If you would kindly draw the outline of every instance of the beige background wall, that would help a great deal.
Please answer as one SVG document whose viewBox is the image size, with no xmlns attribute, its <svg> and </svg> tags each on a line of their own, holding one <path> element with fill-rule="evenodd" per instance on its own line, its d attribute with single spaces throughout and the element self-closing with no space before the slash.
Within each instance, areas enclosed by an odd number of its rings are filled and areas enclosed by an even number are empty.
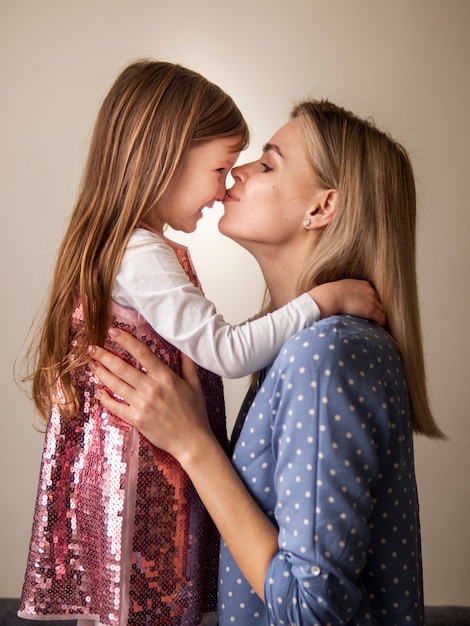
<svg viewBox="0 0 470 626">
<path fill-rule="evenodd" d="M 310 95 L 326 96 L 364 115 L 371 115 L 410 149 L 416 172 L 420 206 L 419 273 L 428 374 L 436 413 L 450 440 L 447 444 L 417 440 L 416 460 L 421 502 L 426 600 L 428 604 L 470 604 L 469 493 L 470 488 L 469 361 L 470 135 L 470 3 L 466 0 L 240 0 L 233 2 L 209 0 L 0 0 L 0 57 L 1 73 L 0 124 L 0 193 L 2 226 L 0 243 L 2 356 L 1 360 L 0 523 L 0 596 L 19 596 L 28 544 L 43 436 L 32 430 L 32 406 L 12 380 L 13 363 L 47 288 L 55 255 L 75 194 L 90 130 L 100 101 L 117 73 L 131 60 L 148 55 L 186 64 L 223 86 L 238 102 L 253 129 L 253 142 L 244 159 L 256 158 L 263 142 L 286 120 L 292 99 Z M 213 208 L 189 242 L 206 291 L 229 321 L 241 321 L 256 312 L 263 287 L 259 272 L 249 255 L 217 234 L 216 223 L 221 209 Z M 245 381 L 226 384 L 229 417 L 232 423 L 246 385 Z"/>
</svg>

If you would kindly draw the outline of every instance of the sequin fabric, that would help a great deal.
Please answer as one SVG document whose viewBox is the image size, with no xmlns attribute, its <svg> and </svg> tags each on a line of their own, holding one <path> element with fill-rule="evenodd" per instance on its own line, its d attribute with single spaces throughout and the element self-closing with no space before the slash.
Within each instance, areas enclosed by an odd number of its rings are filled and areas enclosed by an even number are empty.
<svg viewBox="0 0 470 626">
<path fill-rule="evenodd" d="M 87 367 L 74 370 L 74 382 L 80 403 L 80 415 L 70 420 L 63 420 L 56 409 L 52 410 L 46 433 L 30 547 L 19 615 L 28 618 L 79 617 L 93 619 L 110 626 L 195 626 L 201 623 L 202 613 L 216 610 L 217 574 L 219 539 L 215 528 L 188 477 L 174 458 L 153 446 L 134 429 L 105 410 L 94 396 L 99 382 Z M 139 314 L 112 304 L 113 324 L 139 337 L 175 371 L 180 373 L 180 352 L 159 336 Z M 199 372 L 213 430 L 220 442 L 226 446 L 225 411 L 221 378 L 201 368 Z M 199 284 L 187 250 L 177 249 L 179 261 L 194 284 Z M 83 325 L 82 309 L 78 306 L 72 317 L 71 341 L 74 342 Z M 130 355 L 122 352 L 118 345 L 107 340 L 106 347 L 132 363 Z"/>
</svg>

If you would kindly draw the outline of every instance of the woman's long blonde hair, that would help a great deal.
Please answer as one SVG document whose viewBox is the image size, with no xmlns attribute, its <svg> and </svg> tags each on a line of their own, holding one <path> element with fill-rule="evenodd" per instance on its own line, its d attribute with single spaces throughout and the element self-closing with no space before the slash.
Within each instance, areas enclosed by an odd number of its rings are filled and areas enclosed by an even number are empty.
<svg viewBox="0 0 470 626">
<path fill-rule="evenodd" d="M 228 137 L 238 139 L 238 151 L 248 145 L 249 133 L 245 120 L 233 101 L 224 91 L 199 74 L 177 64 L 143 59 L 128 66 L 118 77 L 104 100 L 97 117 L 79 192 L 58 256 L 43 323 L 29 351 L 33 398 L 40 415 L 47 420 L 52 402 L 57 402 L 56 391 L 60 382 L 60 411 L 66 417 L 74 415 L 78 407 L 70 375 L 71 370 L 87 361 L 87 344 L 103 344 L 108 325 L 112 287 L 128 240 L 133 230 L 155 205 L 183 164 L 188 152 L 195 144 Z M 70 340 L 71 315 L 79 301 L 83 307 L 85 331 L 79 346 L 73 347 L 73 361 Z"/>
<path fill-rule="evenodd" d="M 379 130 L 372 121 L 365 121 L 326 100 L 316 101 L 299 102 L 292 110 L 291 117 L 299 120 L 302 126 L 306 149 L 319 184 L 326 189 L 334 189 L 338 192 L 335 215 L 324 231 L 315 251 L 299 278 L 298 293 L 303 293 L 314 285 L 346 278 L 366 279 L 374 285 L 385 307 L 387 318 L 387 326 L 398 347 L 404 364 L 410 398 L 414 431 L 435 438 L 445 437 L 433 418 L 427 390 L 419 309 L 416 269 L 416 195 L 412 167 L 406 150 L 387 134 Z"/>
</svg>

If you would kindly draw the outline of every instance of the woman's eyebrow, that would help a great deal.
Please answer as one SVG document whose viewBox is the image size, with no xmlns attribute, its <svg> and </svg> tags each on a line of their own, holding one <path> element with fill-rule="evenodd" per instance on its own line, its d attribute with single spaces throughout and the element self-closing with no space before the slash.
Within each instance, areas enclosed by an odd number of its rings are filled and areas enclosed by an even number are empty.
<svg viewBox="0 0 470 626">
<path fill-rule="evenodd" d="M 277 153 L 280 157 L 284 158 L 279 147 L 275 144 L 270 143 L 266 143 L 263 147 L 263 153 L 265 153 L 269 151 L 273 151 Z"/>
</svg>

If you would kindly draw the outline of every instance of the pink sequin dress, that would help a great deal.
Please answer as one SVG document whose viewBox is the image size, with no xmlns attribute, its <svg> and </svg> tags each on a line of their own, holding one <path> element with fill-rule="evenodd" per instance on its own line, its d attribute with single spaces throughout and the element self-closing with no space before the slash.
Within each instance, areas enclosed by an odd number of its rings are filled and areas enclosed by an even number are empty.
<svg viewBox="0 0 470 626">
<path fill-rule="evenodd" d="M 188 477 L 174 458 L 152 445 L 133 428 L 106 411 L 94 397 L 99 382 L 88 368 L 78 368 L 72 373 L 80 404 L 79 415 L 71 420 L 63 420 L 56 409 L 52 410 L 46 433 L 27 569 L 23 589 L 19 615 L 28 619 L 78 618 L 95 620 L 110 626 L 195 626 L 200 624 L 203 613 L 216 610 L 218 534 Z M 138 313 L 112 304 L 113 324 L 139 337 L 175 371 L 180 373 L 180 352 L 159 336 Z M 226 444 L 225 411 L 221 378 L 199 367 L 200 375 L 212 428 L 221 443 Z M 188 252 L 184 249 L 177 249 L 178 259 L 192 282 L 199 286 Z M 72 345 L 83 326 L 82 310 L 79 305 L 73 315 L 71 329 Z M 106 346 L 132 363 L 129 355 L 107 340 Z"/>
</svg>

